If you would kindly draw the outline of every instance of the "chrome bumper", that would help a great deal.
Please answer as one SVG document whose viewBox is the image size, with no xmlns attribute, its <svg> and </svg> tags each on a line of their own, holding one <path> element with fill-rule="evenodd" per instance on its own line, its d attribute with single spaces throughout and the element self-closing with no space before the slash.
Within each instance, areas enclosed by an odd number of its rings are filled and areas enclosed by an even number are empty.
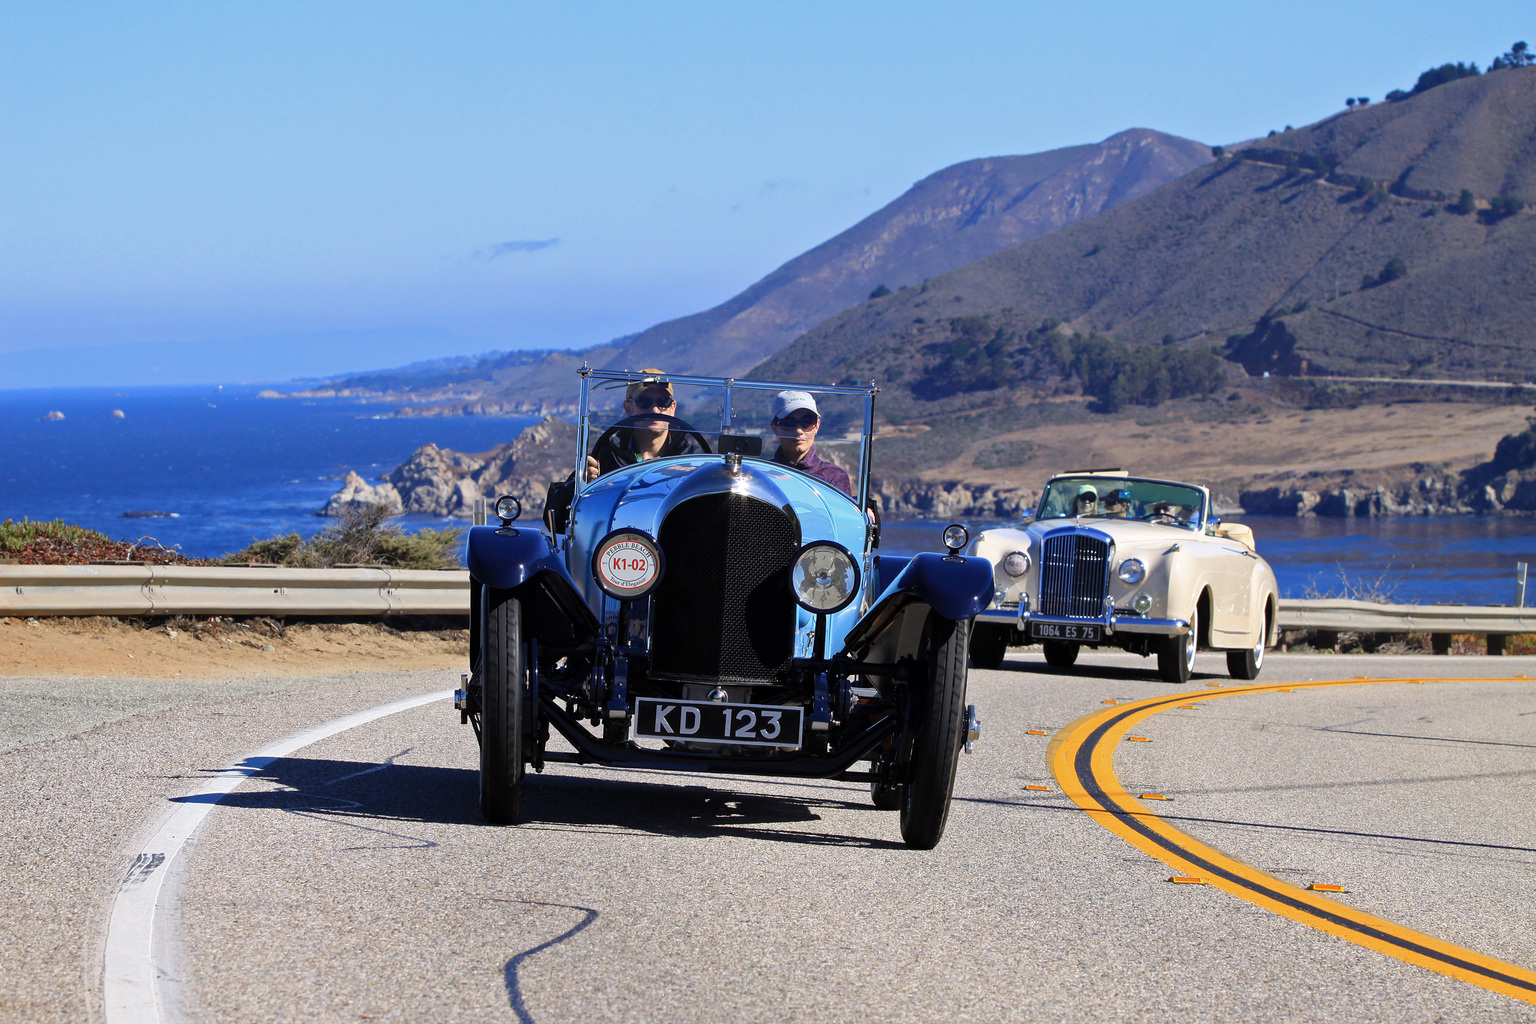
<svg viewBox="0 0 1536 1024">
<path fill-rule="evenodd" d="M 1070 618 L 1044 615 L 1031 612 L 1027 598 L 1020 602 L 1017 610 L 1010 608 L 991 608 L 975 616 L 975 621 L 1016 627 L 1028 638 L 1030 622 L 1037 622 L 1061 625 L 1099 625 L 1107 638 L 1117 632 L 1168 636 L 1187 635 L 1190 630 L 1189 621 L 1181 619 L 1158 619 L 1119 614 L 1108 608 L 1103 616 L 1092 618 Z"/>
<path fill-rule="evenodd" d="M 1106 637 L 1119 633 L 1148 633 L 1163 637 L 1177 637 L 1189 633 L 1189 619 L 1144 619 L 1140 616 L 1122 616 L 1116 613 L 1114 608 L 1104 608 L 1104 614 L 1093 619 L 1068 619 L 1062 616 L 1042 616 L 1029 610 L 1029 594 L 1023 594 L 1017 602 L 1007 602 L 1002 606 L 993 606 L 975 617 L 975 622 L 990 622 L 1000 626 L 1018 626 L 1018 631 L 1028 637 L 1030 622 L 1045 622 L 1060 626 L 1101 626 Z"/>
<path fill-rule="evenodd" d="M 1050 616 L 1020 612 L 1014 623 L 1025 635 L 1029 636 L 1029 624 L 1033 622 L 1063 625 L 1097 625 L 1103 628 L 1106 637 L 1119 633 L 1129 633 L 1171 636 L 1189 634 L 1190 626 L 1186 619 L 1155 619 L 1136 616 L 1119 616 L 1112 612 L 1093 619 Z"/>
</svg>

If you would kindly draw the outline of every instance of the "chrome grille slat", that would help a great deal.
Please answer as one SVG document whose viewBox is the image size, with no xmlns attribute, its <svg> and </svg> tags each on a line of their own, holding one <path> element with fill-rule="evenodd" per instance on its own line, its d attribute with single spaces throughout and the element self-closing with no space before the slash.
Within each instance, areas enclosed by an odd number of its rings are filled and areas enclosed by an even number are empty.
<svg viewBox="0 0 1536 1024">
<path fill-rule="evenodd" d="M 1039 613 L 1046 616 L 1097 619 L 1103 617 L 1108 578 L 1109 545 L 1096 537 L 1069 530 L 1048 534 L 1042 542 L 1041 590 Z"/>
</svg>

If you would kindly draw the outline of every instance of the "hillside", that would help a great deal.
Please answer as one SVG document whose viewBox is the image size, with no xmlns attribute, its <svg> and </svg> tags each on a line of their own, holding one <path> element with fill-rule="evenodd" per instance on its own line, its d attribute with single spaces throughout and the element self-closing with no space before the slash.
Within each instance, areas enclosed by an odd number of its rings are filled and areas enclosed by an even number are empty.
<svg viewBox="0 0 1536 1024">
<path fill-rule="evenodd" d="M 635 369 L 656 364 L 674 372 L 737 375 L 835 313 L 863 301 L 880 285 L 896 288 L 946 272 L 1024 240 L 1041 236 L 1142 195 L 1211 161 L 1209 146 L 1147 129 L 1131 129 L 1100 142 L 1029 155 L 986 158 L 955 164 L 918 182 L 902 196 L 845 231 L 782 266 L 740 294 L 710 310 L 660 324 L 641 333 L 584 352 L 514 352 L 431 376 L 374 374 L 336 379 L 309 393 L 372 392 L 441 400 L 470 400 L 472 412 L 511 408 L 547 412 L 574 394 L 574 370 L 585 359 L 598 366 Z"/>
<path fill-rule="evenodd" d="M 752 372 L 782 379 L 874 378 L 894 383 L 892 398 L 905 415 L 922 416 L 956 356 L 985 346 L 992 394 L 970 394 L 968 404 L 1009 401 L 1012 390 L 1058 386 L 1065 373 L 1047 350 L 1048 335 L 1097 333 L 1128 345 L 1201 352 L 1216 346 L 1254 372 L 1529 380 L 1536 375 L 1536 216 L 1489 207 L 1498 196 L 1536 195 L 1536 68 L 1508 70 L 1453 82 L 1400 102 L 1367 106 L 1264 140 L 1137 199 L 831 318 Z M 1451 207 L 1464 188 L 1473 192 L 1477 207 L 1460 214 Z M 1065 322 L 1053 332 L 1035 330 L 1048 318 Z"/>
<path fill-rule="evenodd" d="M 1070 147 L 1032 155 L 986 158 L 955 164 L 918 182 L 902 196 L 845 231 L 787 263 L 735 297 L 710 310 L 654 326 L 623 346 L 609 361 L 609 365 L 682 367 L 703 374 L 738 374 L 835 313 L 864 301 L 875 288 L 914 284 L 1136 198 L 1212 160 L 1209 146 L 1146 129 L 1131 129 L 1096 144 Z"/>
</svg>

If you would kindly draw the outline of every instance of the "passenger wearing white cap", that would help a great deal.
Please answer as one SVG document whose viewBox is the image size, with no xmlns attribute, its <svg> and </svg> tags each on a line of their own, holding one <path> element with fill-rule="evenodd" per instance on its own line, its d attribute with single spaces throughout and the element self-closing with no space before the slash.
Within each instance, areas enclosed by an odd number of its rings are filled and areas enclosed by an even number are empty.
<svg viewBox="0 0 1536 1024">
<path fill-rule="evenodd" d="M 820 421 L 818 408 L 812 395 L 803 391 L 784 391 L 777 394 L 773 400 L 771 429 L 780 442 L 772 461 L 808 474 L 851 495 L 851 481 L 847 472 L 831 462 L 822 458 L 813 448 Z"/>
</svg>

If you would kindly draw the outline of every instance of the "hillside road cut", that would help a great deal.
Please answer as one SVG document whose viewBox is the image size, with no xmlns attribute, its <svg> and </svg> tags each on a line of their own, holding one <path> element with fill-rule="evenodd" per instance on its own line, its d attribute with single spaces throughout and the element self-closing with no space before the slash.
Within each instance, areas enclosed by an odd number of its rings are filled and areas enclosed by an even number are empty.
<svg viewBox="0 0 1536 1024">
<path fill-rule="evenodd" d="M 103 1019 L 103 977 L 124 967 L 106 937 L 133 886 L 155 882 L 153 1010 L 165 1021 L 1009 1021 L 1536 1021 L 1536 912 L 1536 679 L 1536 659 L 1272 655 L 1255 689 L 1228 679 L 1220 656 L 1199 655 L 1195 680 L 1181 688 L 1158 682 L 1142 658 L 1088 653 L 1066 674 L 1015 650 L 1000 671 L 972 671 L 969 691 L 984 720 L 981 744 L 963 759 L 946 836 L 934 852 L 902 847 L 895 813 L 875 810 L 864 785 L 552 767 L 526 784 L 526 825 L 498 829 L 478 820 L 475 740 L 444 698 L 354 724 L 255 767 L 220 799 L 188 797 L 222 769 L 275 742 L 339 717 L 453 687 L 452 671 L 373 672 L 223 689 L 188 681 L 145 697 L 145 684 L 86 679 L 46 684 L 74 710 L 47 730 L 28 726 L 46 687 L 34 680 L 0 679 L 5 890 L 0 903 L 0 1020 Z M 177 812 L 197 805 L 204 817 L 169 860 L 143 856 Z M 1282 895 L 1293 889 L 1326 909 L 1287 915 L 1229 879 L 1252 877 Z M 1363 940 L 1358 921 L 1440 958 L 1432 968 Z M 114 1005 L 106 1020 L 149 1019 Z"/>
</svg>

